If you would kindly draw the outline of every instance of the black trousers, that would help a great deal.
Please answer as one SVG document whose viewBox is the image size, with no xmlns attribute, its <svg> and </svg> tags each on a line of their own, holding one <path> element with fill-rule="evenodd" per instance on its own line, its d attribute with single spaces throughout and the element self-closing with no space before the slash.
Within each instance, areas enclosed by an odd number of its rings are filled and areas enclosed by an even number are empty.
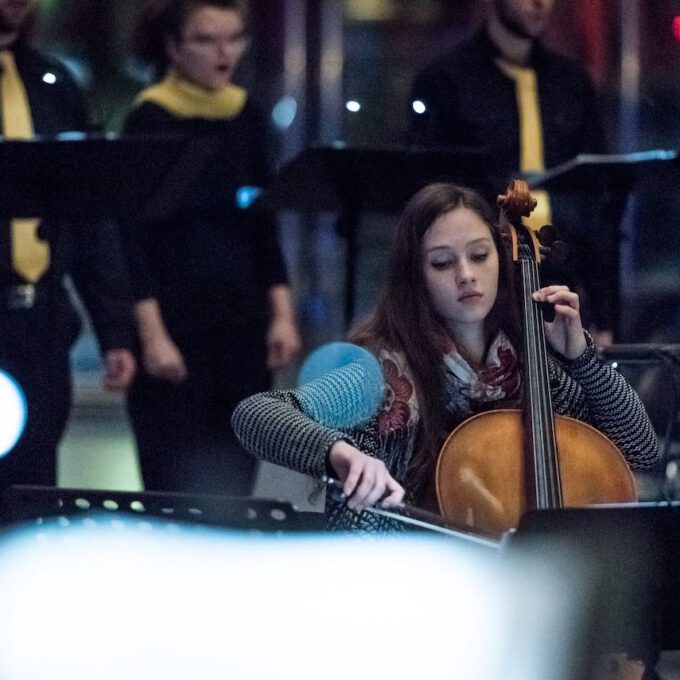
<svg viewBox="0 0 680 680">
<path fill-rule="evenodd" d="M 79 330 L 78 316 L 60 291 L 48 297 L 39 299 L 34 307 L 27 309 L 0 309 L 0 368 L 17 380 L 24 392 L 27 403 L 27 421 L 23 434 L 13 449 L 0 459 L 0 489 L 16 484 L 56 486 L 57 449 L 68 419 L 71 402 L 71 381 L 69 361 L 69 349 Z"/>
<path fill-rule="evenodd" d="M 128 395 L 127 406 L 136 441 L 145 490 L 242 496 L 251 495 L 257 471 L 257 460 L 242 449 L 231 429 L 230 418 L 235 407 L 244 397 L 269 388 L 270 376 L 265 365 L 266 356 L 262 323 L 219 329 L 205 328 L 199 324 L 191 329 L 171 329 L 170 333 L 182 352 L 188 369 L 188 379 L 178 385 L 151 377 L 141 369 Z"/>
</svg>

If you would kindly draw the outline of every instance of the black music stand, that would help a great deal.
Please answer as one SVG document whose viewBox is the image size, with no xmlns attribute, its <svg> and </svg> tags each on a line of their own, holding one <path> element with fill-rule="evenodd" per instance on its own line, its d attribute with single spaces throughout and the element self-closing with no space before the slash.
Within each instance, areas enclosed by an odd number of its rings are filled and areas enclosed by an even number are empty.
<svg viewBox="0 0 680 680">
<path fill-rule="evenodd" d="M 163 492 L 130 492 L 15 485 L 0 492 L 0 528 L 12 529 L 19 525 L 27 527 L 40 526 L 51 519 L 58 526 L 71 526 L 93 517 L 102 525 L 117 518 L 133 525 L 154 520 L 184 526 L 209 526 L 249 532 L 281 533 L 288 532 L 320 532 L 325 530 L 325 515 L 315 512 L 299 512 L 288 502 L 252 498 Z"/>
<path fill-rule="evenodd" d="M 597 587 L 592 597 L 593 613 L 592 643 L 594 652 L 630 651 L 634 654 L 649 654 L 653 659 L 662 650 L 680 649 L 680 628 L 677 624 L 680 607 L 680 502 L 670 503 L 648 503 L 553 510 L 536 510 L 525 513 L 508 545 L 508 551 L 529 549 L 561 550 L 565 560 L 582 560 Z"/>
<path fill-rule="evenodd" d="M 618 194 L 626 194 L 636 188 L 647 186 L 658 186 L 665 183 L 676 188 L 680 188 L 680 159 L 676 150 L 652 150 L 625 154 L 579 154 L 574 158 L 539 174 L 527 177 L 527 183 L 531 189 L 545 189 L 551 191 L 581 192 L 606 190 Z"/>
<path fill-rule="evenodd" d="M 616 261 L 609 262 L 615 270 L 616 283 L 614 287 L 612 304 L 615 310 L 617 326 L 621 326 L 620 281 L 621 254 L 620 247 L 623 237 L 620 229 L 631 194 L 635 191 L 651 187 L 665 187 L 677 191 L 680 187 L 680 160 L 676 150 L 652 150 L 625 154 L 581 154 L 570 160 L 540 174 L 528 176 L 527 181 L 530 189 L 544 189 L 562 197 L 562 201 L 573 201 L 577 196 L 591 204 L 588 197 L 596 195 L 602 197 L 603 221 L 601 225 L 605 230 L 598 236 L 615 249 Z"/>
<path fill-rule="evenodd" d="M 0 218 L 25 217 L 39 217 L 49 219 L 133 218 L 137 220 L 160 219 L 167 217 L 180 206 L 190 181 L 203 166 L 212 151 L 208 140 L 161 136 L 116 138 L 79 135 L 65 137 L 19 141 L 4 141 L 0 143 Z"/>
<path fill-rule="evenodd" d="M 476 188 L 485 194 L 490 194 L 487 170 L 492 157 L 478 149 L 433 149 L 414 147 L 400 148 L 350 147 L 338 144 L 331 146 L 315 146 L 305 149 L 282 168 L 263 197 L 266 205 L 275 210 L 289 210 L 304 213 L 334 212 L 339 214 L 340 233 L 345 239 L 345 322 L 349 323 L 354 313 L 355 301 L 355 276 L 359 222 L 362 212 L 393 214 L 400 212 L 410 197 L 425 184 L 436 181 L 450 181 Z"/>
</svg>

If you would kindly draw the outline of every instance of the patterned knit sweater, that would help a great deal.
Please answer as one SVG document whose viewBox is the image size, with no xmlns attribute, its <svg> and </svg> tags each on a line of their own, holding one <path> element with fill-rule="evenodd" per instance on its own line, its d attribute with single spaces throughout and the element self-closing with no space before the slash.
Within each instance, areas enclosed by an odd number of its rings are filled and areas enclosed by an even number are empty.
<svg viewBox="0 0 680 680">
<path fill-rule="evenodd" d="M 241 402 L 233 414 L 232 423 L 235 433 L 245 448 L 261 459 L 319 478 L 327 474 L 327 454 L 334 442 L 344 438 L 369 455 L 382 459 L 393 477 L 409 490 L 408 470 L 416 449 L 417 437 L 407 432 L 395 432 L 386 438 L 380 436 L 376 416 L 368 422 L 350 429 L 333 429 L 320 424 L 306 414 L 301 399 L 303 387 L 296 390 L 259 393 Z M 657 438 L 643 405 L 634 390 L 616 370 L 600 361 L 589 338 L 588 347 L 580 357 L 570 362 L 551 355 L 549 365 L 552 400 L 555 413 L 572 417 L 592 425 L 615 443 L 632 469 L 644 469 L 655 465 L 659 456 Z M 351 511 L 330 494 L 326 496 L 326 513 L 329 530 L 376 530 L 389 528 L 390 522 L 368 512 L 358 513 Z M 359 366 L 352 364 L 328 373 L 322 379 L 329 394 L 361 388 L 362 373 Z"/>
</svg>

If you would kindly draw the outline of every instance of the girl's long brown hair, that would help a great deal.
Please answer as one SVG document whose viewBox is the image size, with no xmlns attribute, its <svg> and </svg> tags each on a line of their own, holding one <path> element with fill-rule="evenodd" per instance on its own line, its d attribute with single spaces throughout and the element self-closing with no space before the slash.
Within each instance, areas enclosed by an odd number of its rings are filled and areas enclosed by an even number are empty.
<svg viewBox="0 0 680 680">
<path fill-rule="evenodd" d="M 437 218 L 460 207 L 473 211 L 487 224 L 499 255 L 499 272 L 498 295 L 487 319 L 485 331 L 487 348 L 500 329 L 506 333 L 515 348 L 519 347 L 519 326 L 512 275 L 512 263 L 499 231 L 495 212 L 479 194 L 467 188 L 447 183 L 436 183 L 424 187 L 411 198 L 402 214 L 390 255 L 386 281 L 375 309 L 367 319 L 355 325 L 349 333 L 349 339 L 376 351 L 384 347 L 403 353 L 413 375 L 420 413 L 419 449 L 416 453 L 416 467 L 422 471 L 434 462 L 447 431 L 447 421 L 442 373 L 442 356 L 452 336 L 432 307 L 426 286 L 423 269 L 422 242 L 425 233 Z"/>
</svg>

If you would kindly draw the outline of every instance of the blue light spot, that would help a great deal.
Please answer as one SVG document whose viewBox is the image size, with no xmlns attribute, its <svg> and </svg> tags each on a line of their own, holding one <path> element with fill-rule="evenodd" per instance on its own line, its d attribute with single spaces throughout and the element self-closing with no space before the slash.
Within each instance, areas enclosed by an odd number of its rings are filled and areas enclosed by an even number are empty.
<svg viewBox="0 0 680 680">
<path fill-rule="evenodd" d="M 378 411 L 383 398 L 385 385 L 381 366 L 377 358 L 367 350 L 355 344 L 344 342 L 334 342 L 319 347 L 307 357 L 300 370 L 298 380 L 299 386 L 298 395 L 304 411 L 318 422 L 333 427 L 352 427 L 368 420 Z M 340 377 L 338 369 L 345 369 L 345 373 Z"/>
<path fill-rule="evenodd" d="M 244 209 L 249 208 L 262 192 L 262 188 L 251 186 L 244 186 L 237 189 L 236 194 L 236 203 L 239 208 Z"/>
<path fill-rule="evenodd" d="M 272 120 L 275 126 L 280 129 L 287 129 L 293 122 L 297 114 L 298 105 L 296 100 L 290 96 L 285 96 L 279 100 L 272 110 Z"/>
<path fill-rule="evenodd" d="M 79 141 L 87 139 L 88 136 L 87 133 L 80 131 L 65 131 L 57 134 L 57 139 L 61 141 Z"/>
<path fill-rule="evenodd" d="M 355 100 L 350 100 L 346 102 L 346 109 L 351 112 L 356 113 L 360 111 L 362 107 L 361 106 L 360 102 L 359 102 Z"/>
</svg>

